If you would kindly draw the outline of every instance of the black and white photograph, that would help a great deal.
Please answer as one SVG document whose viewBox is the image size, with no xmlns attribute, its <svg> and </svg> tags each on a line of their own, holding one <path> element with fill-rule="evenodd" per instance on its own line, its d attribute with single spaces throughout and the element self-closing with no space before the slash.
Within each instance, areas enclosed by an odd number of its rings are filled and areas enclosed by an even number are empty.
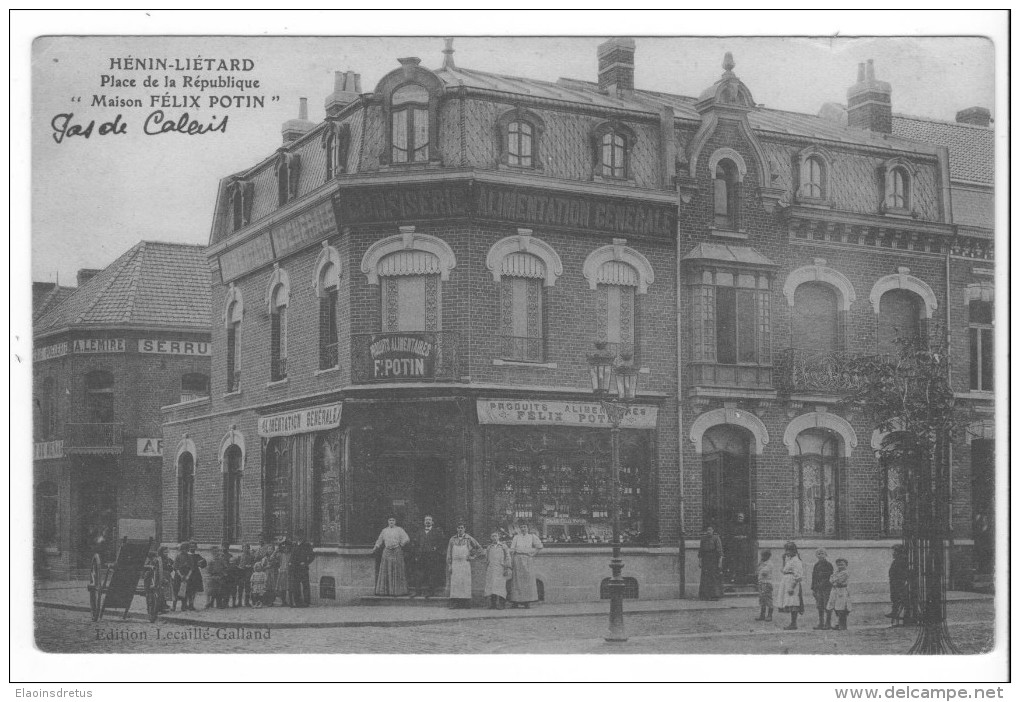
<svg viewBox="0 0 1020 702">
<path fill-rule="evenodd" d="M 26 665 L 11 665 L 12 682 L 170 680 L 198 654 L 287 654 L 280 658 L 233 657 L 221 680 L 279 680 L 320 661 L 308 680 L 903 682 L 903 686 L 819 687 L 824 698 L 873 688 L 879 697 L 923 697 L 949 682 L 972 698 L 996 695 L 974 684 L 1008 680 L 1008 312 L 1008 95 L 1005 89 L 1008 13 L 949 14 L 922 32 L 877 13 L 819 15 L 813 29 L 784 31 L 781 12 L 734 20 L 732 12 L 674 13 L 570 26 L 580 13 L 553 13 L 530 29 L 519 11 L 401 25 L 388 31 L 384 14 L 339 12 L 215 13 L 94 13 L 84 32 L 68 18 L 35 13 L 21 43 L 23 75 L 11 83 L 28 121 L 12 125 L 12 279 L 12 544 L 12 610 Z M 420 677 L 434 655 L 450 669 Z"/>
</svg>

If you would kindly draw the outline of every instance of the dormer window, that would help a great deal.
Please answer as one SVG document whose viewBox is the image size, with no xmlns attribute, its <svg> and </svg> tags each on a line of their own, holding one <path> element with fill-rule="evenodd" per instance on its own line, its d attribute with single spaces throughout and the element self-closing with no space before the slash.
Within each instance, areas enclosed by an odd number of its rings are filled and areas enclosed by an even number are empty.
<svg viewBox="0 0 1020 702">
<path fill-rule="evenodd" d="M 250 181 L 234 180 L 228 187 L 227 194 L 232 231 L 237 231 L 250 223 L 252 204 L 253 185 Z"/>
<path fill-rule="evenodd" d="M 897 209 L 909 209 L 909 195 L 908 178 L 906 172 L 901 168 L 892 169 L 890 186 L 888 192 L 887 204 L 891 207 Z"/>
<path fill-rule="evenodd" d="M 910 215 L 913 206 L 911 189 L 913 168 L 910 164 L 899 158 L 895 158 L 883 164 L 879 174 L 881 189 L 881 205 L 880 212 L 887 214 Z"/>
<path fill-rule="evenodd" d="M 824 169 L 821 161 L 817 156 L 812 156 L 807 159 L 805 163 L 804 174 L 802 189 L 804 196 L 815 199 L 821 199 L 825 196 L 823 180 Z"/>
<path fill-rule="evenodd" d="M 520 108 L 515 108 L 502 114 L 497 121 L 497 133 L 499 141 L 500 164 L 516 168 L 541 169 L 542 165 L 539 155 L 542 134 L 544 130 L 544 122 L 536 113 Z"/>
<path fill-rule="evenodd" d="M 738 182 L 736 166 L 730 160 L 720 160 L 716 167 L 713 182 L 714 204 L 714 223 L 717 228 L 728 230 L 737 230 L 737 186 Z"/>
<path fill-rule="evenodd" d="M 300 172 L 300 155 L 288 153 L 281 153 L 277 161 L 276 170 L 278 182 L 278 205 L 282 206 L 291 200 L 297 197 Z"/>
<path fill-rule="evenodd" d="M 509 165 L 528 167 L 532 166 L 533 129 L 529 123 L 516 121 L 510 123 L 508 131 L 508 161 Z"/>
<path fill-rule="evenodd" d="M 429 93 L 423 86 L 412 84 L 400 87 L 394 92 L 391 99 L 392 163 L 408 163 L 427 162 L 429 158 Z"/>
<path fill-rule="evenodd" d="M 633 130 L 620 123 L 612 122 L 600 124 L 594 132 L 596 157 L 595 172 L 596 178 L 619 180 L 626 180 L 630 179 L 629 164 L 630 151 L 636 139 Z"/>
<path fill-rule="evenodd" d="M 350 140 L 350 126 L 345 123 L 340 125 L 332 124 L 323 132 L 322 144 L 326 161 L 325 168 L 325 178 L 327 182 L 337 176 L 347 172 L 347 162 Z"/>
</svg>

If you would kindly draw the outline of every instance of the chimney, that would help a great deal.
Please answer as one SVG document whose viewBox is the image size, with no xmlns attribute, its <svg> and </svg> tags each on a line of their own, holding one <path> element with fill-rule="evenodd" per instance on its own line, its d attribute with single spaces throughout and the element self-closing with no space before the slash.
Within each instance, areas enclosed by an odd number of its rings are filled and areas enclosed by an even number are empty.
<svg viewBox="0 0 1020 702">
<path fill-rule="evenodd" d="M 873 59 L 869 59 L 866 64 L 859 64 L 857 83 L 847 90 L 848 107 L 847 112 L 848 125 L 880 133 L 891 134 L 892 128 L 891 85 L 887 82 L 875 80 Z"/>
<path fill-rule="evenodd" d="M 599 45 L 597 50 L 598 64 L 598 84 L 600 92 L 616 95 L 632 91 L 634 87 L 634 68 L 635 40 L 628 38 L 621 38 L 617 37 L 609 40 Z"/>
<path fill-rule="evenodd" d="M 84 268 L 77 271 L 77 284 L 79 288 L 101 272 L 101 269 L 88 269 Z"/>
<path fill-rule="evenodd" d="M 299 114 L 298 118 L 286 121 L 283 125 L 281 130 L 284 146 L 289 145 L 311 130 L 316 125 L 308 120 L 307 98 L 300 98 Z"/>
<path fill-rule="evenodd" d="M 991 113 L 989 109 L 984 107 L 974 106 L 957 112 L 956 117 L 956 122 L 958 123 L 989 127 L 991 123 Z"/>
<path fill-rule="evenodd" d="M 325 109 L 327 117 L 335 117 L 341 112 L 343 108 L 357 100 L 361 93 L 360 75 L 352 71 L 335 71 L 334 92 L 325 99 Z"/>
</svg>

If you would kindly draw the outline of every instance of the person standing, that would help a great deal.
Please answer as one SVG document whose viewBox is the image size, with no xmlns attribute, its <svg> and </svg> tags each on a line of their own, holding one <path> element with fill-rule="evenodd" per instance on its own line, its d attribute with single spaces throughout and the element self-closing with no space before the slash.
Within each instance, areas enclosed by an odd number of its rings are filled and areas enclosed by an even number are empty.
<svg viewBox="0 0 1020 702">
<path fill-rule="evenodd" d="M 187 584 L 190 573 L 190 558 L 189 554 L 190 542 L 182 542 L 179 546 L 177 554 L 174 559 L 173 564 L 173 598 L 171 611 L 176 611 L 177 601 L 181 601 L 181 611 L 187 611 Z"/>
<path fill-rule="evenodd" d="M 276 593 L 279 597 L 283 606 L 293 606 L 293 591 L 291 579 L 292 575 L 291 563 L 292 557 L 291 541 L 285 536 L 280 538 L 280 542 L 278 548 L 278 558 L 279 562 L 276 586 Z"/>
<path fill-rule="evenodd" d="M 482 549 L 476 540 L 466 532 L 465 523 L 457 523 L 457 533 L 449 539 L 446 558 L 447 566 L 450 572 L 450 595 L 452 608 L 470 608 L 472 594 L 471 561 L 477 551 Z"/>
<path fill-rule="evenodd" d="M 851 602 L 849 588 L 848 560 L 842 557 L 836 560 L 836 571 L 830 578 L 832 587 L 827 606 L 830 618 L 833 611 L 837 614 L 838 623 L 834 629 L 841 630 L 847 630 L 847 620 L 851 607 Z"/>
<path fill-rule="evenodd" d="M 268 607 L 272 607 L 275 601 L 277 585 L 279 578 L 280 555 L 274 545 L 270 544 L 266 546 L 266 555 L 263 560 L 266 574 L 266 587 L 263 599 L 264 606 Z"/>
<path fill-rule="evenodd" d="M 509 599 L 513 608 L 522 606 L 526 609 L 530 608 L 530 603 L 538 601 L 537 582 L 533 562 L 534 558 L 543 547 L 541 540 L 535 535 L 531 533 L 528 524 L 523 522 L 518 525 L 518 534 L 514 536 L 510 548 L 512 564 L 512 575 L 510 581 Z"/>
<path fill-rule="evenodd" d="M 815 600 L 818 617 L 818 623 L 813 629 L 818 630 L 826 630 L 831 629 L 831 614 L 826 609 L 832 588 L 830 578 L 833 573 L 833 566 L 827 559 L 826 549 L 820 548 L 815 551 L 817 560 L 812 571 L 811 589 Z"/>
<path fill-rule="evenodd" d="M 187 579 L 187 606 L 190 611 L 196 611 L 194 603 L 197 594 L 204 591 L 204 585 L 202 571 L 207 565 L 207 561 L 197 552 L 197 542 L 191 541 L 188 547 L 189 548 L 188 555 L 190 568 Z"/>
<path fill-rule="evenodd" d="M 891 602 L 891 612 L 885 616 L 892 619 L 891 627 L 896 627 L 906 623 L 905 619 L 908 597 L 908 587 L 909 573 L 907 563 L 905 546 L 898 544 L 893 547 L 893 559 L 888 572 L 889 585 Z"/>
<path fill-rule="evenodd" d="M 755 621 L 762 621 L 771 622 L 773 614 L 773 566 L 771 560 L 771 551 L 765 550 L 761 556 L 761 560 L 757 568 L 757 580 L 759 595 L 760 616 Z"/>
<path fill-rule="evenodd" d="M 487 562 L 483 595 L 489 598 L 489 609 L 505 609 L 507 589 L 507 580 L 512 576 L 512 568 L 509 548 L 500 539 L 499 531 L 490 534 L 490 543 L 487 547 L 485 557 Z"/>
<path fill-rule="evenodd" d="M 381 553 L 380 565 L 376 583 L 375 594 L 381 596 L 404 596 L 408 594 L 406 571 L 403 550 L 408 544 L 410 540 L 406 532 L 396 524 L 396 518 L 391 516 L 387 520 L 387 526 L 383 528 L 374 546 L 374 550 Z"/>
<path fill-rule="evenodd" d="M 424 527 L 416 533 L 412 548 L 415 571 L 414 575 L 416 588 L 415 596 L 423 596 L 427 599 L 438 592 L 442 593 L 445 587 L 444 548 L 448 543 L 442 531 L 434 522 L 432 515 L 424 515 Z"/>
<path fill-rule="evenodd" d="M 246 543 L 242 547 L 242 551 L 234 560 L 234 564 L 237 568 L 239 572 L 238 579 L 234 596 L 234 606 L 251 606 L 251 579 L 253 574 L 255 559 L 252 553 L 251 545 Z"/>
<path fill-rule="evenodd" d="M 213 546 L 212 555 L 208 565 L 207 575 L 208 577 L 206 593 L 206 601 L 205 608 L 208 609 L 214 606 L 221 607 L 222 595 L 225 588 L 226 566 L 223 559 L 223 555 L 221 547 Z"/>
<path fill-rule="evenodd" d="M 264 565 L 263 561 L 257 561 L 253 567 L 253 573 L 251 579 L 251 602 L 255 608 L 262 608 L 267 590 L 267 575 L 264 569 Z"/>
<path fill-rule="evenodd" d="M 293 575 L 292 580 L 294 591 L 292 595 L 295 607 L 308 607 L 310 603 L 310 589 L 309 566 L 315 557 L 314 548 L 302 530 L 297 530 L 296 537 L 298 542 L 294 549 L 291 559 L 291 566 Z"/>
<path fill-rule="evenodd" d="M 784 559 L 780 592 L 779 611 L 791 614 L 790 624 L 783 629 L 787 630 L 796 630 L 798 616 L 804 612 L 802 583 L 804 576 L 804 569 L 795 543 L 791 541 L 786 543 L 784 550 Z"/>
<path fill-rule="evenodd" d="M 701 540 L 698 553 L 699 565 L 701 572 L 701 577 L 699 589 L 699 599 L 706 600 L 718 600 L 722 594 L 721 570 L 720 570 L 723 553 L 722 541 L 712 526 L 707 526 Z"/>
<path fill-rule="evenodd" d="M 159 612 L 165 612 L 170 609 L 169 604 L 172 600 L 176 606 L 176 600 L 174 590 L 174 561 L 168 556 L 168 547 L 164 546 L 160 546 L 157 551 L 155 558 L 161 566 L 162 580 L 156 584 L 158 589 L 160 601 L 159 606 Z"/>
</svg>

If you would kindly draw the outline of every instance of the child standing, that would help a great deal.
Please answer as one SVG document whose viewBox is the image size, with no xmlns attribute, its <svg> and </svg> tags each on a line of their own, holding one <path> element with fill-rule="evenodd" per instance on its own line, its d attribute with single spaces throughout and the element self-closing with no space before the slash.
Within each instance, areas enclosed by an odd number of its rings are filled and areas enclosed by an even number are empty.
<svg viewBox="0 0 1020 702">
<path fill-rule="evenodd" d="M 759 595 L 760 614 L 755 621 L 762 621 L 771 622 L 773 613 L 773 566 L 771 562 L 771 551 L 765 550 L 761 556 L 761 560 L 757 568 L 757 580 Z"/>
<path fill-rule="evenodd" d="M 815 599 L 818 616 L 818 623 L 813 629 L 818 630 L 826 630 L 831 629 L 831 615 L 826 610 L 832 588 L 830 579 L 833 574 L 833 566 L 827 559 L 826 549 L 820 548 L 815 551 L 817 560 L 813 568 L 811 588 Z"/>
<path fill-rule="evenodd" d="M 827 609 L 831 617 L 831 612 L 835 611 L 838 617 L 838 624 L 834 628 L 838 630 L 847 630 L 847 618 L 851 608 L 851 602 L 849 590 L 849 582 L 848 561 L 843 557 L 836 559 L 836 571 L 830 578 L 832 588 L 827 605 Z"/>
<path fill-rule="evenodd" d="M 891 603 L 891 612 L 886 616 L 892 619 L 891 626 L 895 627 L 903 625 L 906 612 L 908 593 L 908 582 L 909 574 L 904 546 L 900 544 L 893 547 L 893 559 L 888 572 Z"/>
<path fill-rule="evenodd" d="M 264 565 L 262 561 L 255 563 L 251 579 L 251 600 L 256 608 L 261 608 L 267 591 L 267 574 L 264 568 Z"/>
</svg>

